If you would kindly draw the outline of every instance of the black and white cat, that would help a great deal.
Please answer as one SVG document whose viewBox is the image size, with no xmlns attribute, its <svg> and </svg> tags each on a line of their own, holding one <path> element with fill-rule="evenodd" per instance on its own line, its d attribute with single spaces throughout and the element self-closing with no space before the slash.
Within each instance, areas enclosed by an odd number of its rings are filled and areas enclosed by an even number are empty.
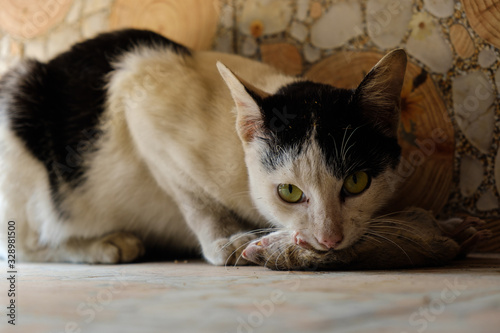
<svg viewBox="0 0 500 333">
<path fill-rule="evenodd" d="M 392 51 L 374 67 L 355 90 L 347 90 L 283 75 L 267 65 L 237 56 L 212 52 L 193 52 L 152 32 L 135 30 L 123 30 L 102 35 L 74 46 L 67 52 L 46 63 L 30 60 L 23 61 L 0 79 L 0 257 L 7 257 L 7 221 L 16 221 L 18 260 L 102 263 L 130 262 L 141 256 L 145 247 L 166 245 L 184 251 L 201 249 L 205 258 L 215 265 L 248 263 L 240 256 L 246 244 L 256 237 L 251 231 L 273 226 L 290 230 L 290 243 L 319 251 L 347 249 L 356 243 L 366 230 L 366 223 L 392 196 L 386 182 L 399 164 L 400 148 L 396 139 L 400 109 L 400 95 L 406 67 L 406 53 L 401 50 Z"/>
</svg>

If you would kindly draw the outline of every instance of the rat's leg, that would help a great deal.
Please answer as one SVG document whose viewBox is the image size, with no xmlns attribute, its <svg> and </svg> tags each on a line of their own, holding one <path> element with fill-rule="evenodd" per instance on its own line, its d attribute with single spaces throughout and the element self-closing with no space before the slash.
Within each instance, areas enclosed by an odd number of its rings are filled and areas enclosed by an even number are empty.
<svg viewBox="0 0 500 333">
<path fill-rule="evenodd" d="M 457 218 L 451 218 L 447 220 L 439 220 L 437 221 L 443 231 L 450 237 L 456 237 L 463 232 L 468 232 L 472 234 L 473 230 L 469 230 L 470 227 L 477 227 L 485 224 L 484 221 L 476 217 L 471 216 L 467 216 L 464 218 L 455 217 Z"/>
</svg>

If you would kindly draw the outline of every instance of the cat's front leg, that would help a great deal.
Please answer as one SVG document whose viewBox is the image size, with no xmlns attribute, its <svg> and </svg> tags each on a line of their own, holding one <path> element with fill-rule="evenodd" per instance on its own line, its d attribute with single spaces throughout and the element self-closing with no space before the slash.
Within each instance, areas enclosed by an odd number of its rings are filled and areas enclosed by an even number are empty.
<svg viewBox="0 0 500 333">
<path fill-rule="evenodd" d="M 208 240 L 206 245 L 204 248 L 202 243 L 203 253 L 206 259 L 213 264 L 218 265 L 248 265 L 250 262 L 245 259 L 242 255 L 243 250 L 255 239 L 254 235 L 247 232 L 240 232 L 228 237 L 220 238 L 214 241 Z"/>
<path fill-rule="evenodd" d="M 203 254 L 206 260 L 215 265 L 246 265 L 250 262 L 243 258 L 241 254 L 247 245 L 256 238 L 255 234 L 247 231 L 251 229 L 248 222 L 243 220 L 235 213 L 218 202 L 209 198 L 205 198 L 201 199 L 194 196 L 184 195 L 181 205 L 179 205 L 187 223 L 191 229 L 196 235 L 200 243 Z"/>
</svg>

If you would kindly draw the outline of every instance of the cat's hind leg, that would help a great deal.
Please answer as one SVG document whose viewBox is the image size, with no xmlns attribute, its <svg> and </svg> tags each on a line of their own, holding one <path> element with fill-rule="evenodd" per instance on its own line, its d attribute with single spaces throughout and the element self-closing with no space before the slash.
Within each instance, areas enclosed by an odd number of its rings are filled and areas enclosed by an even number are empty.
<svg viewBox="0 0 500 333">
<path fill-rule="evenodd" d="M 71 239 L 64 244 L 62 249 L 65 253 L 66 260 L 70 261 L 91 263 L 96 264 L 111 264 L 131 262 L 143 256 L 145 252 L 144 246 L 142 240 L 137 237 L 132 233 L 128 232 L 115 232 L 99 238 L 91 239 Z"/>
<path fill-rule="evenodd" d="M 56 246 L 41 246 L 36 249 L 31 249 L 27 251 L 23 251 L 23 260 L 39 262 L 41 261 L 58 262 L 88 263 L 90 264 L 114 264 L 131 262 L 141 257 L 145 251 L 143 241 L 130 232 L 114 232 L 101 237 L 88 239 L 80 238 L 72 238 Z"/>
</svg>

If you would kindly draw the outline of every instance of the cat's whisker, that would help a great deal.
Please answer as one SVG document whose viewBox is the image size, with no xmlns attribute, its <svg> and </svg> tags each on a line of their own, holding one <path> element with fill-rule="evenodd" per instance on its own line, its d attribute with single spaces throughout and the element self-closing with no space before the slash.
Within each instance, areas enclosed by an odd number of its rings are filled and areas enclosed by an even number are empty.
<svg viewBox="0 0 500 333">
<path fill-rule="evenodd" d="M 347 158 L 347 154 L 350 149 L 356 144 L 354 143 L 350 145 L 344 153 L 343 158 L 344 162 L 345 161 L 347 160 L 346 156 Z M 350 172 L 348 171 L 345 173 L 349 174 Z"/>
<path fill-rule="evenodd" d="M 356 163 L 350 163 L 350 166 L 345 170 L 345 174 L 351 174 L 357 170 L 358 170 L 358 164 Z"/>
<path fill-rule="evenodd" d="M 236 258 L 235 263 L 233 266 L 233 267 L 237 267 L 238 266 L 238 262 L 243 258 L 243 251 L 241 251 L 239 256 Z M 248 243 L 243 245 L 242 247 L 245 246 L 249 246 L 247 245 L 251 242 Z M 238 247 L 238 249 L 236 251 L 240 249 Z M 227 265 L 227 260 L 226 263 Z"/>
<path fill-rule="evenodd" d="M 361 126 L 358 126 L 352 130 L 352 131 L 346 142 L 346 146 L 347 145 L 353 135 L 357 130 L 363 126 L 364 125 L 359 125 Z"/>
<path fill-rule="evenodd" d="M 292 252 L 287 254 L 288 250 L 296 245 L 293 243 L 286 243 L 285 242 L 284 247 L 280 246 L 281 252 L 276 259 L 275 266 L 278 269 L 277 265 L 279 261 L 280 256 L 283 255 L 284 260 L 288 259 L 289 262 L 292 257 L 294 252 L 293 250 Z M 287 268 L 287 264 L 283 265 L 284 268 Z"/>
<path fill-rule="evenodd" d="M 420 230 L 416 229 L 416 228 L 405 225 L 395 225 L 391 224 L 391 225 L 380 224 L 378 225 L 371 225 L 369 229 L 375 232 L 382 231 L 387 231 L 398 232 L 402 237 L 406 234 L 410 232 L 421 238 L 425 238 L 425 234 Z"/>
<path fill-rule="evenodd" d="M 385 227 L 389 228 L 389 227 L 403 231 L 411 230 L 412 231 L 418 234 L 421 234 L 421 230 L 407 223 L 404 223 L 404 221 L 392 220 L 390 220 L 385 221 L 376 221 L 369 224 L 369 228 L 381 228 Z"/>
<path fill-rule="evenodd" d="M 243 237 L 258 234 L 266 234 L 275 230 L 272 228 L 259 228 L 261 229 L 257 229 L 241 233 L 241 234 L 227 242 L 218 250 L 219 252 L 224 250 L 226 248 L 231 245 L 236 241 Z"/>
<path fill-rule="evenodd" d="M 403 231 L 408 230 L 412 230 L 419 233 L 419 229 L 409 224 L 404 221 L 392 220 L 386 220 L 384 221 L 372 221 L 367 225 L 371 228 L 372 227 L 388 227 L 390 226 L 394 228 L 398 228 Z"/>
<path fill-rule="evenodd" d="M 405 255 L 409 260 L 412 265 L 413 263 L 413 261 L 412 260 L 404 249 L 399 245 L 395 242 L 388 238 L 376 233 L 369 233 L 374 236 L 379 237 L 388 241 L 398 247 Z"/>
<path fill-rule="evenodd" d="M 281 249 L 279 245 L 278 248 L 269 255 L 268 258 L 264 264 L 264 267 L 269 267 L 267 266 L 270 260 L 274 257 L 276 253 L 281 251 Z M 276 265 L 276 262 L 275 263 Z"/>
<path fill-rule="evenodd" d="M 302 249 L 301 247 L 293 243 L 291 244 L 290 244 L 288 248 L 292 248 L 293 246 L 293 248 L 288 257 L 289 259 L 290 262 L 291 258 L 293 258 L 298 251 Z"/>
<path fill-rule="evenodd" d="M 401 211 L 397 211 L 381 215 L 378 216 L 373 218 L 374 220 L 384 218 L 388 216 L 398 215 L 399 214 L 412 213 L 412 211 L 410 210 L 399 210 Z"/>
<path fill-rule="evenodd" d="M 278 248 L 280 249 L 280 253 L 279 251 L 278 255 L 275 260 L 275 264 L 274 262 L 276 270 L 279 270 L 278 264 L 280 256 L 285 252 L 283 249 L 281 249 L 280 245 Z"/>
<path fill-rule="evenodd" d="M 385 217 L 387 218 L 373 219 L 366 221 L 366 225 L 367 224 L 371 226 L 378 225 L 389 225 L 406 226 L 410 228 L 414 227 L 412 224 L 407 221 L 400 219 L 395 218 L 391 218 Z"/>
<path fill-rule="evenodd" d="M 380 241 L 378 240 L 376 240 L 370 237 L 361 237 L 361 239 L 362 239 L 368 243 L 373 244 L 376 246 L 377 246 L 376 242 L 380 244 Z"/>
<path fill-rule="evenodd" d="M 332 136 L 331 136 L 334 142 L 335 154 L 336 161 L 337 159 L 338 161 L 340 157 L 337 144 L 335 138 Z"/>
<path fill-rule="evenodd" d="M 397 218 L 386 217 L 384 218 L 375 219 L 372 221 L 377 222 L 375 221 L 390 222 L 392 221 L 404 223 L 411 225 L 411 222 L 410 222 L 406 220 Z"/>
<path fill-rule="evenodd" d="M 372 229 L 374 232 L 391 234 L 400 238 L 405 239 L 406 239 L 413 242 L 418 242 L 405 234 L 408 231 L 397 228 L 385 227 L 380 226 L 378 227 L 373 227 Z M 424 237 L 420 233 L 412 231 L 413 234 L 421 238 Z"/>
<path fill-rule="evenodd" d="M 392 221 L 390 225 L 382 224 L 371 224 L 370 227 L 373 228 L 382 228 L 393 229 L 403 231 L 408 231 L 408 229 L 414 232 L 419 233 L 420 233 L 420 230 L 411 226 L 410 226 L 403 224 L 397 224 L 393 222 Z"/>
<path fill-rule="evenodd" d="M 347 131 L 350 127 L 350 125 L 345 128 L 343 137 L 341 145 L 340 156 L 341 154 L 342 161 L 345 161 L 344 156 L 345 140 L 347 133 Z"/>
<path fill-rule="evenodd" d="M 335 155 L 337 161 L 339 158 L 339 154 L 335 138 L 334 137 L 334 136 L 329 133 L 329 136 L 332 138 L 334 147 L 335 149 Z"/>
<path fill-rule="evenodd" d="M 285 268 L 291 269 L 292 259 L 295 255 L 299 247 L 296 244 L 292 243 L 288 243 L 285 248 L 283 253 L 288 253 L 286 256 L 284 256 L 285 260 L 287 261 L 286 264 Z M 293 249 L 289 252 L 290 253 L 287 252 L 291 249 Z"/>
<path fill-rule="evenodd" d="M 224 266 L 227 267 L 228 262 L 235 254 L 239 252 L 240 249 L 245 247 L 249 245 L 253 240 L 251 240 L 249 241 L 244 243 L 233 251 L 227 258 Z M 235 261 L 234 267 L 237 266 L 237 262 L 238 262 L 242 255 L 241 253 Z"/>
<path fill-rule="evenodd" d="M 381 241 L 375 238 L 372 235 L 368 234 L 364 233 L 366 234 L 363 234 L 360 238 L 360 239 L 365 238 L 367 239 L 365 240 L 369 240 L 369 239 L 373 241 L 375 241 L 379 243 L 381 243 Z"/>
<path fill-rule="evenodd" d="M 360 128 L 360 126 L 359 126 L 354 129 L 353 129 L 351 133 L 344 144 L 344 140 L 343 140 L 341 152 L 343 152 L 342 155 L 342 160 L 345 161 L 347 160 L 347 153 L 351 147 L 355 145 L 355 143 L 354 143 L 346 149 L 345 148 L 348 144 L 351 138 L 356 131 L 356 130 Z M 344 134 L 344 139 L 348 129 L 350 129 L 350 126 L 348 126 L 345 131 L 346 131 Z M 345 172 L 348 173 L 350 172 Z"/>
<path fill-rule="evenodd" d="M 243 233 L 237 237 L 226 243 L 221 249 L 222 250 L 236 241 L 242 237 L 248 236 L 249 235 L 253 235 L 257 234 L 262 233 L 266 234 L 271 232 L 276 231 L 276 228 L 262 228 L 254 230 L 253 230 Z M 248 246 L 255 239 L 251 239 L 240 246 L 231 253 L 226 260 L 225 265 L 226 268 L 230 259 L 231 258 L 242 248 Z M 236 260 L 234 266 L 237 266 L 238 261 L 242 258 L 242 254 L 240 254 Z"/>
<path fill-rule="evenodd" d="M 404 235 L 403 235 L 396 233 L 392 233 L 385 231 L 377 230 L 378 233 L 388 235 L 395 236 L 409 241 L 410 242 L 415 244 L 416 245 L 417 245 L 423 249 L 430 250 L 430 248 L 428 247 L 423 246 L 428 244 L 423 243 L 420 243 Z"/>
</svg>

